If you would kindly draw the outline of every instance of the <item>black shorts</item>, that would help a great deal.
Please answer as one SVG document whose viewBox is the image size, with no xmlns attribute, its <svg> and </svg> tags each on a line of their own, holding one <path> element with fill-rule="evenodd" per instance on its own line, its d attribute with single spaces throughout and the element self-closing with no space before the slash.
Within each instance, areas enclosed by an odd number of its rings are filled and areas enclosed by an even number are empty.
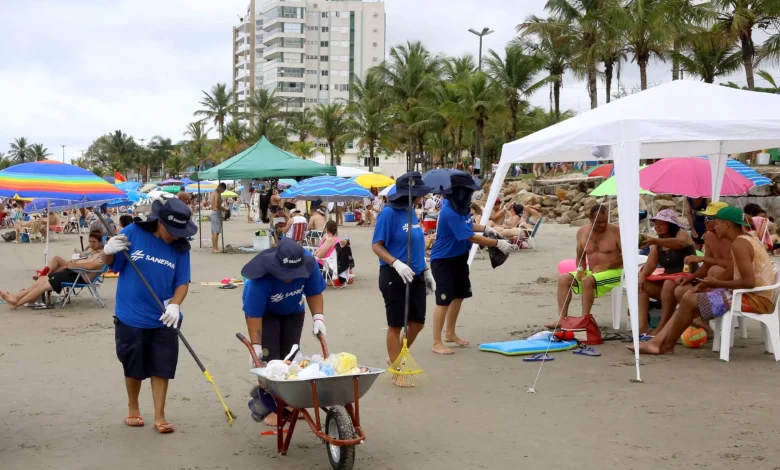
<svg viewBox="0 0 780 470">
<path fill-rule="evenodd" d="M 441 306 L 448 306 L 455 299 L 464 299 L 472 297 L 471 286 L 469 276 L 469 267 L 468 263 L 469 251 L 456 257 L 431 260 L 431 268 L 434 279 L 436 283 L 436 305 Z"/>
<path fill-rule="evenodd" d="M 123 365 L 125 377 L 138 380 L 143 380 L 150 377 L 157 377 L 167 379 L 174 379 L 178 360 L 179 343 L 176 329 L 165 327 L 145 329 L 133 327 L 123 323 L 115 317 L 115 336 L 117 357 Z"/>
<path fill-rule="evenodd" d="M 264 349 L 264 356 L 261 360 L 266 362 L 272 360 L 279 360 L 288 355 L 293 345 L 300 344 L 301 335 L 305 318 L 305 311 L 299 313 L 290 315 L 277 315 L 266 313 L 262 318 L 263 322 L 262 327 L 262 345 Z"/>
<path fill-rule="evenodd" d="M 379 278 L 379 287 L 384 299 L 388 327 L 399 328 L 404 326 L 405 307 L 406 285 L 393 267 L 389 265 L 380 267 Z M 423 273 L 415 276 L 410 286 L 409 322 L 424 324 L 426 316 L 426 287 Z"/>
<path fill-rule="evenodd" d="M 79 277 L 79 273 L 69 269 L 65 269 L 65 270 L 54 273 L 48 274 L 49 283 L 53 291 L 59 294 L 62 290 L 62 284 L 65 283 L 67 284 L 75 282 Z"/>
</svg>

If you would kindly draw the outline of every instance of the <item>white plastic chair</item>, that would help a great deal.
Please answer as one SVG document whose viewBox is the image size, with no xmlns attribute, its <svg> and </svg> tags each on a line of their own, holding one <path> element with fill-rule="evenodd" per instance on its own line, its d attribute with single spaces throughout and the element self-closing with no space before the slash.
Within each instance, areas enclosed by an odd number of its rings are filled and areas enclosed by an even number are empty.
<svg viewBox="0 0 780 470">
<path fill-rule="evenodd" d="M 335 282 L 338 278 L 337 255 L 335 248 L 328 258 L 315 258 L 319 261 L 323 261 L 323 265 L 318 265 L 327 285 L 337 288 L 345 288 L 347 284 L 337 286 Z"/>
<path fill-rule="evenodd" d="M 623 294 L 625 290 L 625 273 L 621 277 L 621 282 L 620 287 L 612 290 L 611 296 L 613 323 L 613 329 L 620 330 L 621 324 L 621 315 Z M 647 261 L 648 256 L 642 255 L 638 255 L 638 268 L 641 269 Z M 630 319 L 627 322 L 627 328 L 630 329 Z"/>
<path fill-rule="evenodd" d="M 773 263 L 774 279 L 775 283 L 773 285 L 751 289 L 738 289 L 733 291 L 732 306 L 730 312 L 715 320 L 715 338 L 713 338 L 713 351 L 720 351 L 720 360 L 728 362 L 730 350 L 734 338 L 733 325 L 733 318 L 739 321 L 742 338 L 747 338 L 747 331 L 744 324 L 744 318 L 749 318 L 761 322 L 764 334 L 765 348 L 767 352 L 773 353 L 776 361 L 780 361 L 780 305 L 778 291 L 780 287 L 780 274 L 777 263 Z M 772 313 L 766 314 L 759 314 L 741 311 L 742 295 L 746 293 L 750 293 L 774 290 L 773 297 L 774 309 Z"/>
</svg>

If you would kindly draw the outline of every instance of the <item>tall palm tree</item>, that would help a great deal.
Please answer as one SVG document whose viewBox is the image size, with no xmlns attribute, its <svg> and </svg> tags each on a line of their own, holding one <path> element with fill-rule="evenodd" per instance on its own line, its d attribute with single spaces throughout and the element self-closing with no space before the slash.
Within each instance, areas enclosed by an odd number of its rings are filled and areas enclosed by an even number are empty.
<svg viewBox="0 0 780 470">
<path fill-rule="evenodd" d="M 32 144 L 29 148 L 28 158 L 32 161 L 40 161 L 45 160 L 52 155 L 42 144 Z"/>
<path fill-rule="evenodd" d="M 743 66 L 741 53 L 734 46 L 733 41 L 728 38 L 719 27 L 715 26 L 711 29 L 688 37 L 683 45 L 685 52 L 675 56 L 684 71 L 699 77 L 706 83 L 714 83 L 715 77 L 728 75 L 737 71 Z"/>
<path fill-rule="evenodd" d="M 106 146 L 114 169 L 121 171 L 128 169 L 134 168 L 135 142 L 133 138 L 124 133 L 120 130 L 117 130 L 113 133 L 108 135 Z"/>
<path fill-rule="evenodd" d="M 292 152 L 303 159 L 308 159 L 314 156 L 315 152 L 315 146 L 312 141 L 302 141 L 294 142 L 291 144 Z"/>
<path fill-rule="evenodd" d="M 230 136 L 234 137 L 237 141 L 243 141 L 247 138 L 248 134 L 248 130 L 246 126 L 240 119 L 238 113 L 234 112 L 231 117 L 231 119 L 225 127 L 225 133 L 226 137 Z"/>
<path fill-rule="evenodd" d="M 668 13 L 666 0 L 630 0 L 618 16 L 616 20 L 624 33 L 623 38 L 627 51 L 638 65 L 640 72 L 640 90 L 646 90 L 648 85 L 647 80 L 647 69 L 650 59 L 654 56 L 661 60 L 665 60 L 677 35 L 677 31 L 668 20 Z"/>
<path fill-rule="evenodd" d="M 525 50 L 541 59 L 552 85 L 551 107 L 556 123 L 561 119 L 560 107 L 560 92 L 565 72 L 571 68 L 571 45 L 568 38 L 560 36 L 551 28 L 543 26 L 539 27 L 527 28 L 525 23 L 517 27 L 522 39 L 512 42 L 521 44 Z M 548 20 L 537 20 L 542 23 Z"/>
<path fill-rule="evenodd" d="M 185 167 L 185 162 L 181 155 L 176 153 L 170 157 L 166 163 L 166 172 L 168 172 L 168 176 L 176 179 Z"/>
<path fill-rule="evenodd" d="M 326 139 L 329 148 L 331 165 L 340 165 L 340 158 L 336 159 L 336 155 L 335 147 L 337 142 L 345 140 L 345 135 L 347 131 L 345 107 L 339 103 L 333 103 L 329 104 L 320 104 L 315 109 L 315 113 L 318 123 L 318 127 L 315 132 L 316 137 Z"/>
<path fill-rule="evenodd" d="M 235 108 L 234 96 L 234 92 L 228 89 L 226 84 L 218 83 L 212 87 L 211 92 L 202 91 L 204 97 L 199 103 L 204 108 L 193 113 L 196 116 L 203 116 L 205 120 L 211 120 L 218 129 L 220 140 L 223 140 L 225 136 L 224 129 L 225 121 Z"/>
<path fill-rule="evenodd" d="M 30 157 L 30 149 L 28 141 L 25 137 L 21 137 L 15 139 L 9 146 L 9 157 L 13 159 L 17 163 L 25 163 Z"/>
<path fill-rule="evenodd" d="M 11 159 L 7 157 L 1 151 L 0 154 L 0 170 L 6 169 L 7 168 L 13 165 L 13 163 Z"/>
<path fill-rule="evenodd" d="M 301 112 L 293 113 L 288 117 L 288 123 L 293 133 L 298 134 L 299 140 L 301 142 L 306 141 L 312 134 L 316 126 L 314 112 L 311 108 L 305 107 Z"/>
<path fill-rule="evenodd" d="M 718 21 L 733 39 L 740 41 L 740 43 L 748 90 L 755 90 L 754 69 L 756 54 L 756 48 L 753 38 L 754 28 L 765 30 L 767 29 L 776 28 L 776 24 L 780 19 L 780 1 L 774 0 L 712 0 L 718 12 Z"/>
<path fill-rule="evenodd" d="M 452 82 L 456 81 L 462 77 L 470 75 L 477 70 L 477 64 L 474 58 L 471 54 L 466 54 L 459 57 L 453 57 L 442 61 L 442 73 L 444 79 Z"/>
<path fill-rule="evenodd" d="M 187 141 L 185 145 L 188 149 L 194 160 L 195 165 L 199 172 L 208 155 L 208 130 L 204 122 L 200 121 L 196 121 L 188 124 L 185 130 L 185 135 L 189 137 L 189 141 Z"/>
<path fill-rule="evenodd" d="M 160 168 L 166 168 L 168 159 L 173 155 L 175 148 L 171 139 L 156 135 L 150 141 L 148 145 L 149 153 L 148 151 L 147 161 L 148 165 L 145 165 L 147 170 L 147 178 L 151 177 L 148 172 L 152 170 L 156 171 Z"/>
<path fill-rule="evenodd" d="M 247 101 L 247 106 L 248 110 L 246 116 L 253 124 L 255 130 L 262 136 L 266 136 L 266 130 L 270 122 L 280 116 L 280 100 L 276 95 L 276 91 L 270 92 L 264 88 L 254 90 L 254 94 L 250 95 Z"/>
<path fill-rule="evenodd" d="M 516 44 L 510 44 L 505 49 L 504 58 L 491 49 L 485 61 L 488 72 L 494 84 L 504 94 L 509 110 L 511 118 L 511 126 L 508 137 L 510 141 L 516 138 L 518 126 L 518 115 L 521 106 L 522 98 L 529 98 L 536 91 L 547 83 L 548 79 L 536 80 L 537 76 L 542 69 L 543 63 L 539 57 L 526 54 L 522 47 Z"/>
<path fill-rule="evenodd" d="M 677 80 L 681 78 L 680 70 L 679 55 L 682 50 L 684 40 L 686 37 L 698 32 L 701 28 L 710 24 L 715 18 L 715 12 L 712 6 L 711 2 L 702 2 L 698 0 L 665 0 L 664 3 L 666 10 L 666 22 L 674 31 L 671 54 L 672 58 L 672 80 Z"/>
<path fill-rule="evenodd" d="M 392 118 L 379 74 L 374 70 L 369 70 L 363 82 L 358 77 L 354 78 L 352 84 L 353 98 L 346 107 L 349 117 L 346 122 L 347 133 L 346 138 L 352 140 L 357 139 L 358 148 L 367 148 L 369 153 L 369 171 L 373 171 L 375 153 L 380 143 L 387 140 L 392 130 Z"/>
</svg>

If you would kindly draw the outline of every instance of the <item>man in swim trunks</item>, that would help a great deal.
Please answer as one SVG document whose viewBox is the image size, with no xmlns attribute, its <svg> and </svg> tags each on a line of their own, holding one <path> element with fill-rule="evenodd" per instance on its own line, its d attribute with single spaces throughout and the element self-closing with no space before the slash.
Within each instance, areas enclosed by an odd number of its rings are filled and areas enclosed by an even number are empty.
<svg viewBox="0 0 780 470">
<path fill-rule="evenodd" d="M 578 265 L 578 270 L 570 273 L 563 274 L 559 277 L 557 294 L 558 308 L 561 320 L 568 316 L 568 308 L 573 294 L 582 294 L 582 316 L 590 314 L 594 300 L 605 295 L 613 289 L 620 286 L 623 264 L 619 227 L 608 223 L 608 210 L 606 206 L 597 205 L 592 207 L 589 214 L 591 224 L 578 229 L 577 236 L 576 258 Z M 553 323 L 545 326 L 552 329 L 557 325 Z"/>
</svg>

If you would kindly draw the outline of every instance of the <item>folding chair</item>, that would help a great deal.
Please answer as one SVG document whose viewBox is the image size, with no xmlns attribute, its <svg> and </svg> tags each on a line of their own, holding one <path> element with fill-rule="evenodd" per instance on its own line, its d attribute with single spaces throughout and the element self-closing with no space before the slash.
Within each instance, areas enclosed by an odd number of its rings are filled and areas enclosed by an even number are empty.
<svg viewBox="0 0 780 470">
<path fill-rule="evenodd" d="M 304 241 L 306 233 L 306 228 L 307 224 L 300 222 L 292 225 L 291 229 L 287 233 L 287 237 L 292 239 L 297 243 L 302 245 Z"/>
<path fill-rule="evenodd" d="M 319 267 L 327 286 L 343 289 L 348 283 L 341 285 L 336 285 L 336 281 L 338 277 L 337 254 L 335 248 L 328 258 L 315 258 L 319 261 L 323 261 Z"/>
<path fill-rule="evenodd" d="M 542 224 L 542 219 L 539 219 L 536 223 L 531 231 L 524 229 L 526 236 L 519 236 L 514 238 L 512 242 L 516 244 L 521 248 L 531 248 L 535 251 L 539 251 L 540 249 L 538 240 L 536 236 L 540 227 Z"/>
<path fill-rule="evenodd" d="M 90 292 L 93 298 L 97 301 L 101 308 L 105 308 L 105 304 L 99 294 L 98 289 L 104 280 L 104 276 L 108 269 L 108 265 L 105 265 L 101 270 L 89 270 L 77 268 L 71 269 L 79 274 L 78 278 L 73 283 L 62 283 L 62 286 L 67 289 L 67 293 L 62 299 L 59 309 L 63 309 L 66 304 L 70 302 L 71 297 L 77 296 L 85 287 Z M 98 273 L 94 280 L 90 280 L 89 275 Z"/>
<path fill-rule="evenodd" d="M 303 246 L 305 250 L 313 254 L 318 247 L 321 240 L 324 235 L 324 231 L 315 230 L 311 230 L 306 232 L 304 241 Z"/>
</svg>

